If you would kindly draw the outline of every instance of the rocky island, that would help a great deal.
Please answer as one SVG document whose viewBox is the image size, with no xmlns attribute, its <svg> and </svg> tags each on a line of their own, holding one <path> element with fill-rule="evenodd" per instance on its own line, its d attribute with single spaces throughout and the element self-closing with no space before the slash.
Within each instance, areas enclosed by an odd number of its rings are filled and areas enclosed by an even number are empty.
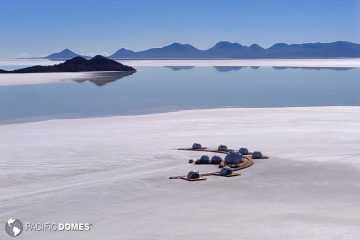
<svg viewBox="0 0 360 240">
<path fill-rule="evenodd" d="M 130 72 L 134 72 L 137 70 L 130 66 L 124 65 L 116 61 L 112 60 L 100 55 L 98 55 L 88 60 L 82 57 L 78 56 L 66 61 L 62 63 L 49 66 L 34 66 L 15 70 L 9 71 L 1 70 L 0 68 L 0 73 L 41 73 L 64 72 L 80 72 L 103 71 L 115 71 Z"/>
</svg>

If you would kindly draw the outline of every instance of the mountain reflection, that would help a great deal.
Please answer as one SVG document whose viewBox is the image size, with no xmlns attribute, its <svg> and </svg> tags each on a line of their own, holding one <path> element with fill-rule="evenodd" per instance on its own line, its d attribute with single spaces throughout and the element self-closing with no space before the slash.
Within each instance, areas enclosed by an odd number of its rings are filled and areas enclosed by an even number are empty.
<svg viewBox="0 0 360 240">
<path fill-rule="evenodd" d="M 79 79 L 73 80 L 78 83 L 90 82 L 100 87 L 110 83 L 121 79 L 128 76 L 129 76 L 136 72 L 134 71 L 126 71 L 122 72 L 97 72 L 91 73 L 91 74 L 88 78 L 84 79 Z"/>
<path fill-rule="evenodd" d="M 273 66 L 272 68 L 276 70 L 281 70 L 294 69 L 311 70 L 333 70 L 338 71 L 351 70 L 355 68 L 349 67 L 285 67 Z"/>
<path fill-rule="evenodd" d="M 165 68 L 175 71 L 186 70 L 192 69 L 195 67 L 193 66 L 165 66 Z"/>
<path fill-rule="evenodd" d="M 243 66 L 214 66 L 215 70 L 219 72 L 223 72 L 236 71 L 240 70 L 244 68 Z"/>
</svg>

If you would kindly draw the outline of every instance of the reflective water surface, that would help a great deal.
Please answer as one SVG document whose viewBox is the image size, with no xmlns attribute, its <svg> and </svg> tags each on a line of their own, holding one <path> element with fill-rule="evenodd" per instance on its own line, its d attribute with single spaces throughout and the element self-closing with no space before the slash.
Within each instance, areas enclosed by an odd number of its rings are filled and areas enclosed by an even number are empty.
<svg viewBox="0 0 360 240">
<path fill-rule="evenodd" d="M 360 90 L 360 70 L 349 68 L 308 68 L 234 67 L 198 67 L 186 66 L 184 67 L 140 67 L 136 73 L 131 75 L 125 74 L 117 75 L 102 73 L 93 78 L 62 82 L 32 85 L 0 86 L 0 123 L 58 118 L 86 117 L 152 113 L 190 109 L 229 107 L 275 107 L 298 106 L 336 106 L 343 105 L 360 106 Z"/>
</svg>

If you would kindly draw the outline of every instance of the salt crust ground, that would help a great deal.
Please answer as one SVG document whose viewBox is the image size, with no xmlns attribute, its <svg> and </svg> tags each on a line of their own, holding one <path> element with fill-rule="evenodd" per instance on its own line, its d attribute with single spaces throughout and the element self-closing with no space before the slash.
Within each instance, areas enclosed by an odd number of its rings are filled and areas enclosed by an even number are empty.
<svg viewBox="0 0 360 240">
<path fill-rule="evenodd" d="M 0 125 L 0 218 L 4 222 L 10 217 L 16 217 L 25 222 L 88 222 L 95 225 L 91 232 L 22 233 L 24 239 L 117 239 L 136 240 L 175 239 L 213 240 L 254 239 L 292 239 L 323 240 L 360 239 L 360 205 L 360 107 L 321 107 L 312 108 L 222 109 L 187 111 L 149 115 L 86 119 L 56 120 L 19 124 Z M 272 157 L 267 160 L 258 160 L 253 167 L 243 171 L 241 177 L 231 178 L 210 178 L 206 181 L 193 183 L 177 180 L 168 180 L 168 176 L 182 174 L 193 168 L 186 163 L 189 158 L 199 157 L 198 153 L 179 152 L 171 149 L 181 146 L 187 146 L 193 142 L 199 142 L 212 148 L 222 143 L 231 147 L 246 146 L 253 150 L 258 149 Z M 0 239 L 6 239 L 5 232 L 0 230 Z M 207 167 L 199 170 L 204 171 L 211 169 Z"/>
</svg>

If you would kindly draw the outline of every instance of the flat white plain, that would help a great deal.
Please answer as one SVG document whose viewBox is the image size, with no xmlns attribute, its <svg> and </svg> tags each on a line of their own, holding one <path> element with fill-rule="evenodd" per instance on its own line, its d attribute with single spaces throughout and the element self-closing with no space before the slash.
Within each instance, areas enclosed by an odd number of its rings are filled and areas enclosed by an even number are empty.
<svg viewBox="0 0 360 240">
<path fill-rule="evenodd" d="M 224 109 L 186 111 L 148 115 L 47 121 L 0 126 L 0 192 L 0 218 L 18 217 L 25 222 L 88 222 L 95 225 L 91 232 L 22 233 L 26 239 L 161 239 L 231 240 L 236 239 L 297 239 L 319 240 L 358 239 L 360 235 L 360 162 L 360 107 L 315 107 L 309 108 Z M 198 168 L 187 163 L 187 159 L 200 157 L 200 153 L 173 151 L 177 147 L 190 146 L 195 141 L 210 147 L 225 144 L 234 148 L 245 146 L 252 150 L 261 150 L 272 158 L 265 160 L 257 160 L 254 166 L 242 172 L 242 176 L 234 178 L 224 178 L 210 177 L 207 181 L 191 183 L 178 180 L 169 180 L 168 176 L 185 174 L 189 169 Z M 198 167 L 202 172 L 215 170 L 214 166 Z M 5 238 L 5 234 L 2 230 L 0 237 Z"/>
</svg>

